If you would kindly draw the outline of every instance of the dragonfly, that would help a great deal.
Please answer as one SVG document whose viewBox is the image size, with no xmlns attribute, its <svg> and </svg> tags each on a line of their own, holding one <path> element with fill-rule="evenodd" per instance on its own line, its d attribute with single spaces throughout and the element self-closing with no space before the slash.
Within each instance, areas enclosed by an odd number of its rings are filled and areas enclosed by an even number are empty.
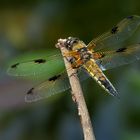
<svg viewBox="0 0 140 140">
<path fill-rule="evenodd" d="M 103 72 L 110 69 L 123 65 L 128 64 L 140 59 L 140 43 L 136 42 L 137 43 L 128 43 L 130 39 L 134 36 L 140 25 L 140 16 L 134 15 L 125 18 L 108 31 L 102 35 L 94 39 L 87 45 L 81 40 L 75 37 L 68 37 L 64 44 L 68 52 L 64 56 L 71 64 L 71 68 L 78 70 L 78 75 L 81 81 L 84 81 L 88 77 L 92 77 L 102 88 L 106 90 L 109 94 L 119 98 L 119 94 L 112 84 Z M 66 72 L 64 71 L 54 75 L 52 74 L 43 82 L 37 85 L 32 88 L 26 93 L 25 100 L 27 102 L 32 102 L 49 97 L 50 96 L 67 90 L 71 88 L 70 86 L 68 77 Z M 12 65 L 8 68 L 8 74 L 16 76 L 28 76 L 37 75 L 41 73 L 47 73 L 45 72 L 51 73 L 51 71 L 47 71 L 47 67 L 50 67 L 51 64 L 57 61 L 58 62 L 64 63 L 61 54 L 57 54 L 46 58 L 35 59 L 30 61 L 16 63 Z"/>
</svg>

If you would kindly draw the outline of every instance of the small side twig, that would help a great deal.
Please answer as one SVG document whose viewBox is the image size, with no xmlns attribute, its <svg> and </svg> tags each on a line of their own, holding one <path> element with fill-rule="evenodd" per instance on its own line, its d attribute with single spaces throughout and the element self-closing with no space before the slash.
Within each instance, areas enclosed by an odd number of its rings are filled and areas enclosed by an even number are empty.
<svg viewBox="0 0 140 140">
<path fill-rule="evenodd" d="M 73 69 L 69 70 L 67 69 L 71 67 L 71 64 L 67 61 L 65 57 L 64 58 L 65 66 L 67 70 L 68 75 L 71 87 L 72 93 L 72 97 L 74 102 L 76 102 L 78 109 L 78 114 L 80 117 L 82 127 L 84 135 L 84 140 L 95 140 L 95 136 L 94 135 L 92 126 L 88 111 L 85 101 L 83 94 L 82 89 L 80 85 L 79 78 L 77 77 L 76 70 Z M 57 48 L 60 48 L 62 55 L 64 56 L 65 53 L 69 51 L 65 48 L 64 42 L 65 44 L 66 39 L 59 39 L 57 44 L 56 45 Z"/>
</svg>

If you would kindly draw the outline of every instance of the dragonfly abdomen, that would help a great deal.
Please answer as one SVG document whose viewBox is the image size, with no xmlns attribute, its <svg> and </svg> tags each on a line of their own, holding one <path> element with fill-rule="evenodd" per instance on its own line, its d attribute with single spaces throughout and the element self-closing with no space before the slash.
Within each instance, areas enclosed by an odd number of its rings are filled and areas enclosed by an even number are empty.
<svg viewBox="0 0 140 140">
<path fill-rule="evenodd" d="M 100 73 L 101 76 L 100 77 L 96 77 L 96 76 L 95 74 L 94 79 L 98 82 L 100 86 L 104 88 L 108 93 L 114 96 L 119 97 L 117 92 L 113 85 L 111 83 L 103 73 Z"/>
<path fill-rule="evenodd" d="M 89 61 L 84 64 L 84 67 L 93 79 L 95 79 L 96 82 L 110 94 L 114 96 L 119 97 L 117 92 L 116 90 L 111 83 L 100 69 L 98 65 L 97 65 L 93 59 L 90 59 Z"/>
</svg>

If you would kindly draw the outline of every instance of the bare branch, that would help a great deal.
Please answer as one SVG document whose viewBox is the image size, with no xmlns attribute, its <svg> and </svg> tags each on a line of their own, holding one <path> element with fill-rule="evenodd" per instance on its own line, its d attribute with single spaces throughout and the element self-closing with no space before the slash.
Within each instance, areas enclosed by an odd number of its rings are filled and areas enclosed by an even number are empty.
<svg viewBox="0 0 140 140">
<path fill-rule="evenodd" d="M 84 140 L 95 140 L 95 136 L 94 135 L 92 126 L 88 111 L 85 101 L 83 94 L 82 89 L 80 85 L 79 79 L 78 77 L 75 69 L 70 69 L 72 70 L 67 70 L 68 75 L 72 91 L 72 97 L 73 101 L 77 104 L 78 110 L 78 114 L 80 117 L 80 119 L 84 135 Z M 66 39 L 59 39 L 57 44 L 56 45 L 57 48 L 60 48 L 62 55 L 64 56 L 65 53 L 69 51 L 66 48 L 64 42 L 65 44 Z M 71 64 L 67 61 L 65 57 L 63 57 L 64 59 L 66 69 L 70 68 L 71 66 Z"/>
</svg>

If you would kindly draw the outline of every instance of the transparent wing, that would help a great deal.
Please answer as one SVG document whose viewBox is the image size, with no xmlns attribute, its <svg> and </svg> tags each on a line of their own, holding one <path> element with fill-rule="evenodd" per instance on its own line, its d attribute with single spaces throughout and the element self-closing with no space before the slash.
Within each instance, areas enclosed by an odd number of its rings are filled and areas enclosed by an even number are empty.
<svg viewBox="0 0 140 140">
<path fill-rule="evenodd" d="M 120 46 L 125 44 L 123 43 L 132 36 L 136 31 L 140 25 L 140 16 L 139 16 L 133 15 L 135 16 L 130 16 L 124 19 L 115 26 L 109 31 L 98 37 L 92 40 L 87 46 L 89 49 L 94 49 L 95 53 L 96 51 L 105 50 L 114 50 L 115 48 L 122 47 Z"/>
<path fill-rule="evenodd" d="M 35 87 L 30 89 L 27 93 L 25 97 L 25 101 L 28 102 L 33 102 L 41 99 L 46 98 L 52 95 L 63 92 L 64 91 L 69 89 L 70 87 L 69 81 L 67 76 L 66 73 L 64 74 L 56 75 L 50 78 L 46 81 L 40 84 Z"/>
<path fill-rule="evenodd" d="M 49 57 L 43 58 L 41 58 L 25 62 L 21 62 L 20 64 L 20 62 L 12 65 L 8 68 L 8 74 L 16 76 L 32 76 L 39 75 L 43 73 L 47 73 L 48 75 L 48 77 L 50 77 L 54 75 L 56 70 L 56 68 L 59 72 L 64 70 L 65 66 L 64 68 L 63 58 L 58 54 L 59 55 L 54 55 Z"/>
<path fill-rule="evenodd" d="M 32 102 L 42 99 L 49 97 L 52 95 L 54 95 L 58 93 L 61 93 L 69 89 L 70 89 L 69 78 L 68 80 L 67 74 L 68 73 L 64 72 L 63 73 L 56 75 L 50 78 L 44 82 L 30 89 L 27 93 L 25 97 L 25 101 L 28 102 Z M 78 73 L 80 81 L 83 81 L 85 80 L 90 76 L 86 73 L 85 73 L 82 69 L 78 71 Z"/>
<path fill-rule="evenodd" d="M 95 53 L 96 59 L 95 57 L 96 62 L 103 71 L 106 70 L 119 66 L 131 63 L 135 61 L 140 59 L 140 44 L 134 44 L 136 45 L 131 45 L 127 47 L 116 49 L 118 50 L 112 51 L 108 51 L 100 53 Z M 97 57 L 98 56 L 100 57 Z"/>
</svg>

